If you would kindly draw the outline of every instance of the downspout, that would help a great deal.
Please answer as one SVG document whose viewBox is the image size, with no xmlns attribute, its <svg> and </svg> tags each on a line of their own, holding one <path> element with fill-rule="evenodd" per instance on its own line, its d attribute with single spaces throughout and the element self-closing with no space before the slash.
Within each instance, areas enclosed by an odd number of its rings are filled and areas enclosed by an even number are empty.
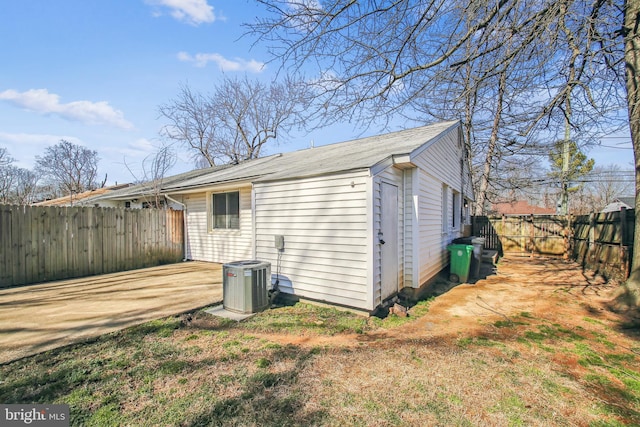
<svg viewBox="0 0 640 427">
<path fill-rule="evenodd" d="M 402 248 L 402 269 L 403 273 L 402 278 L 401 289 L 405 288 L 406 282 L 406 257 L 407 235 L 407 215 L 406 210 L 407 202 L 406 204 L 407 194 L 407 174 L 410 169 L 403 169 L 402 172 L 402 211 L 401 209 L 403 222 L 402 237 L 403 241 Z"/>
<path fill-rule="evenodd" d="M 170 201 L 182 206 L 183 208 L 183 261 L 187 261 L 187 237 L 188 233 L 187 224 L 187 206 L 183 203 L 176 200 L 167 194 L 163 196 Z"/>
</svg>

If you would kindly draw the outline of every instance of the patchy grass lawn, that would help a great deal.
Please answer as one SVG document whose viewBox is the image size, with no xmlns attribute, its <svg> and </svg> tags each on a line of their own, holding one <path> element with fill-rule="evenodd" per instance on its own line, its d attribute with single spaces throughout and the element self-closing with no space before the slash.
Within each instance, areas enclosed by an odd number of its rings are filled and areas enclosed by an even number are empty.
<svg viewBox="0 0 640 427">
<path fill-rule="evenodd" d="M 0 366 L 0 403 L 69 403 L 72 425 L 96 426 L 145 425 L 197 426 L 202 425 L 281 426 L 335 425 L 378 426 L 414 425 L 467 426 L 615 426 L 640 424 L 640 379 L 638 356 L 640 349 L 613 326 L 597 318 L 583 317 L 579 327 L 568 328 L 527 312 L 484 325 L 484 332 L 451 336 L 404 334 L 419 313 L 427 313 L 428 301 L 413 308 L 413 318 L 364 318 L 350 313 L 303 304 L 266 311 L 241 324 L 199 312 L 162 319 L 100 337 L 94 341 L 66 347 Z"/>
</svg>

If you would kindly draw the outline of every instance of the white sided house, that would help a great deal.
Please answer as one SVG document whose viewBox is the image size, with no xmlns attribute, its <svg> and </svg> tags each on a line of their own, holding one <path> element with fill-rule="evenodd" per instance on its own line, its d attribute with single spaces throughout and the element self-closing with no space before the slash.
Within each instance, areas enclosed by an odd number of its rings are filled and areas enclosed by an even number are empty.
<svg viewBox="0 0 640 427">
<path fill-rule="evenodd" d="M 182 205 L 185 211 L 186 235 L 185 258 L 220 263 L 251 259 L 272 263 L 272 283 L 278 282 L 279 291 L 300 297 L 370 311 L 405 287 L 419 288 L 447 266 L 449 257 L 446 247 L 454 238 L 461 236 L 463 225 L 469 223 L 469 202 L 473 200 L 466 150 L 459 122 L 444 122 L 427 126 L 246 161 L 239 164 L 196 171 L 169 178 L 162 186 L 162 193 L 172 205 Z M 121 203 L 140 196 L 131 188 L 106 196 Z M 276 235 L 284 240 L 284 250 L 275 249 Z"/>
</svg>

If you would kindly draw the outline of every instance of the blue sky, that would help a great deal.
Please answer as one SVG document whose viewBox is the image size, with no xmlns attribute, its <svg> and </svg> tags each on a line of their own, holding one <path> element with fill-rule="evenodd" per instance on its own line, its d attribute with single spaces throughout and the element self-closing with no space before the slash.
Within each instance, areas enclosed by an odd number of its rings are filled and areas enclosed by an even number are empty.
<svg viewBox="0 0 640 427">
<path fill-rule="evenodd" d="M 254 18 L 260 10 L 253 1 L 157 0 L 33 0 L 5 1 L 0 2 L 0 49 L 3 65 L 0 69 L 0 147 L 5 147 L 20 167 L 32 168 L 36 156 L 46 147 L 65 139 L 98 151 L 100 158 L 99 168 L 102 176 L 107 172 L 110 183 L 130 181 L 134 178 L 124 165 L 125 161 L 138 175 L 141 162 L 160 142 L 158 132 L 164 123 L 158 119 L 158 106 L 175 97 L 182 82 L 207 93 L 224 75 L 248 75 L 269 80 L 273 72 L 269 66 L 265 66 L 266 53 L 251 48 L 252 40 L 242 37 L 244 31 L 241 24 Z M 191 167 L 188 153 L 182 153 L 175 169 L 178 173 Z"/>
<path fill-rule="evenodd" d="M 47 147 L 65 139 L 98 151 L 100 157 L 99 170 L 102 177 L 108 173 L 108 183 L 133 181 L 134 177 L 125 166 L 125 162 L 139 177 L 141 161 L 160 144 L 159 131 L 164 124 L 158 117 L 158 106 L 169 101 L 177 95 L 180 84 L 187 83 L 193 90 L 209 93 L 223 76 L 245 75 L 267 80 L 274 76 L 276 65 L 264 64 L 270 59 L 260 46 L 252 46 L 254 40 L 242 36 L 245 30 L 241 25 L 254 20 L 263 10 L 252 0 L 0 0 L 0 52 L 3 64 L 0 68 L 0 147 L 7 148 L 19 167 L 33 168 L 36 156 Z M 311 140 L 320 145 L 376 133 L 380 129 L 362 129 L 347 124 L 306 135 L 293 135 L 289 142 L 271 148 L 270 152 L 289 151 L 307 147 Z M 598 165 L 619 164 L 623 170 L 631 170 L 632 152 L 628 136 L 602 141 L 607 147 L 600 147 L 589 152 Z M 173 173 L 192 169 L 189 153 L 182 152 Z"/>
</svg>

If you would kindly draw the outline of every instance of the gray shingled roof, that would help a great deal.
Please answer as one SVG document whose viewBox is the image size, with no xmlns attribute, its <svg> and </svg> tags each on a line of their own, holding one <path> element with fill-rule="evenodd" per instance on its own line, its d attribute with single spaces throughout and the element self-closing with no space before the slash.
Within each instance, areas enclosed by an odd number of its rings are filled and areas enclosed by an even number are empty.
<svg viewBox="0 0 640 427">
<path fill-rule="evenodd" d="M 166 178 L 161 188 L 164 193 L 174 193 L 228 182 L 241 181 L 257 182 L 301 178 L 370 168 L 394 156 L 409 155 L 432 141 L 441 134 L 458 125 L 458 121 L 449 121 L 380 135 L 270 156 L 243 162 L 237 165 L 230 165 L 194 171 Z M 122 198 L 127 195 L 134 196 L 137 188 L 138 194 L 144 189 L 143 185 L 129 188 L 126 192 L 113 192 L 106 198 Z"/>
<path fill-rule="evenodd" d="M 450 128 L 456 126 L 458 122 L 444 122 L 365 138 L 287 153 L 282 156 L 279 169 L 262 177 L 256 181 L 265 181 L 295 178 L 328 174 L 346 171 L 370 168 L 393 156 L 410 154 Z"/>
<path fill-rule="evenodd" d="M 149 194 L 156 185 L 154 182 L 148 182 L 146 183 L 132 185 L 121 190 L 116 190 L 104 195 L 99 196 L 91 199 L 93 201 L 108 199 L 124 200 L 137 197 L 143 194 Z M 209 174 L 215 171 L 221 171 L 234 165 L 222 165 L 219 166 L 194 170 L 167 177 L 162 180 L 162 188 L 200 176 L 204 174 Z"/>
</svg>

